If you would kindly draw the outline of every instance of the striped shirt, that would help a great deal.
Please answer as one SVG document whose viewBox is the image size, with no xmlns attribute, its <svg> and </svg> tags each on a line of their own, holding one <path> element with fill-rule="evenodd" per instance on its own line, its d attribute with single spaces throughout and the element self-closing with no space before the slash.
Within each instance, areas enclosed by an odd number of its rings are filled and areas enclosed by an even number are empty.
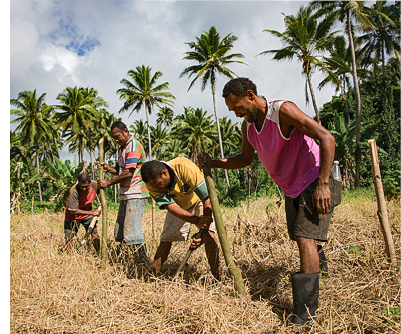
<svg viewBox="0 0 401 334">
<path fill-rule="evenodd" d="M 145 152 L 141 143 L 132 136 L 124 147 L 119 147 L 117 154 L 118 158 L 116 168 L 118 175 L 122 174 L 124 170 L 134 168 L 135 170 L 134 174 L 131 179 L 126 179 L 120 183 L 120 199 L 124 200 L 136 198 L 144 198 L 149 197 L 149 193 L 144 182 L 143 182 L 140 174 L 140 170 L 142 165 L 146 160 L 146 156 Z"/>
</svg>

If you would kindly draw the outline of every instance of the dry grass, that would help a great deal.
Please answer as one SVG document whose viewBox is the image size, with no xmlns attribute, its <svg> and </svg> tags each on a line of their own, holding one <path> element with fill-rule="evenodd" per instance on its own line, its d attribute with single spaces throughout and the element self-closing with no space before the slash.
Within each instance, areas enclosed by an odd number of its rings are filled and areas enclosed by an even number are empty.
<svg viewBox="0 0 401 334">
<path fill-rule="evenodd" d="M 234 256 L 246 282 L 247 297 L 235 298 L 231 280 L 223 266 L 223 281 L 216 286 L 210 285 L 210 274 L 203 248 L 194 252 L 185 271 L 184 280 L 174 279 L 174 274 L 187 250 L 190 243 L 175 243 L 170 256 L 162 271 L 163 275 L 154 279 L 143 266 L 116 264 L 111 256 L 103 269 L 91 248 L 86 252 L 67 254 L 63 251 L 63 214 L 48 214 L 11 216 L 10 246 L 11 280 L 10 293 L 11 333 L 274 333 L 285 333 L 282 323 L 293 307 L 289 274 L 299 268 L 298 253 L 295 243 L 289 240 L 286 229 L 284 207 L 274 199 L 260 199 L 232 210 L 222 209 L 227 231 Z M 305 331 L 309 333 L 399 333 L 400 282 L 399 267 L 389 268 L 386 261 L 383 237 L 376 216 L 376 204 L 374 200 L 361 199 L 344 202 L 336 208 L 329 233 L 330 239 L 325 249 L 329 262 L 330 277 L 321 278 L 319 308 L 317 312 L 317 325 Z M 388 206 L 398 257 L 400 244 L 398 230 L 400 215 L 399 202 L 390 202 Z M 151 212 L 146 212 L 144 220 L 144 227 L 149 257 L 153 258 L 158 242 L 151 239 Z M 109 245 L 113 250 L 114 244 L 112 235 L 116 213 L 109 214 Z M 163 223 L 164 212 L 157 212 L 156 220 L 159 233 Z M 81 228 L 79 240 L 84 236 Z"/>
</svg>

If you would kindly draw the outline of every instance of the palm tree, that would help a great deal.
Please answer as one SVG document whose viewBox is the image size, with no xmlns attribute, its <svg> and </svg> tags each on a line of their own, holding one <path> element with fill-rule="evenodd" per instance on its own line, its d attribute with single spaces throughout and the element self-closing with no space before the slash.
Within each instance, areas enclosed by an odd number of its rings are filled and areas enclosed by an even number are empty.
<svg viewBox="0 0 401 334">
<path fill-rule="evenodd" d="M 19 134 L 22 144 L 28 147 L 34 146 L 36 154 L 36 165 L 38 173 L 40 168 L 39 161 L 39 152 L 38 147 L 46 143 L 52 142 L 57 136 L 56 132 L 51 124 L 50 119 L 53 108 L 44 104 L 46 93 L 44 93 L 37 98 L 36 89 L 33 91 L 24 91 L 19 93 L 17 99 L 11 99 L 10 104 L 17 107 L 17 109 L 11 109 L 10 114 L 18 116 L 10 123 L 20 123 L 14 131 Z M 41 202 L 42 198 L 40 182 L 38 182 L 39 197 Z"/>
<path fill-rule="evenodd" d="M 346 115 L 347 123 L 350 123 L 350 119 L 348 103 L 347 98 L 347 87 L 349 87 L 349 80 L 348 75 L 352 75 L 351 58 L 350 49 L 347 47 L 345 39 L 343 36 L 337 36 L 334 41 L 333 48 L 329 52 L 331 57 L 323 57 L 323 61 L 325 65 L 329 70 L 326 77 L 320 82 L 318 86 L 319 90 L 329 83 L 335 86 L 336 92 L 340 91 L 344 99 L 346 108 Z"/>
<path fill-rule="evenodd" d="M 291 60 L 295 58 L 299 60 L 302 64 L 302 74 L 306 76 L 305 90 L 307 104 L 308 100 L 307 85 L 309 89 L 311 95 L 317 121 L 320 125 L 319 111 L 316 102 L 311 80 L 311 76 L 315 68 L 322 69 L 324 65 L 317 57 L 322 52 L 330 48 L 333 42 L 336 32 L 330 32 L 333 26 L 334 18 L 329 16 L 324 20 L 318 23 L 317 18 L 312 12 L 310 7 L 301 6 L 296 16 L 290 15 L 284 18 L 286 28 L 283 33 L 273 30 L 266 29 L 265 31 L 279 38 L 285 47 L 283 49 L 262 51 L 259 55 L 274 54 L 273 59 L 278 61 L 283 60 Z"/>
<path fill-rule="evenodd" d="M 102 98 L 97 96 L 97 91 L 92 88 L 67 87 L 62 93 L 58 94 L 57 98 L 62 104 L 57 106 L 61 111 L 54 115 L 54 121 L 62 130 L 63 137 L 65 137 L 68 132 L 68 138 L 71 140 L 76 140 L 78 143 L 79 161 L 83 162 L 84 142 L 88 141 L 85 137 L 90 129 L 94 127 L 94 122 L 96 118 L 98 108 L 109 105 Z"/>
<path fill-rule="evenodd" d="M 192 161 L 196 161 L 196 156 L 203 151 L 207 151 L 210 146 L 217 142 L 216 133 L 213 126 L 212 116 L 205 117 L 207 112 L 202 110 L 201 108 L 193 109 L 195 108 L 185 108 L 185 118 L 172 129 L 171 133 L 173 137 L 183 141 L 183 146 L 187 148 L 188 155 Z"/>
<path fill-rule="evenodd" d="M 234 152 L 236 152 L 240 150 L 242 139 L 242 135 L 240 130 L 238 127 L 237 123 L 233 123 L 227 116 L 220 119 L 220 120 L 222 139 L 225 144 L 226 144 L 225 151 L 225 155 L 230 155 Z"/>
<path fill-rule="evenodd" d="M 163 124 L 164 123 L 167 127 L 171 127 L 173 123 L 174 116 L 174 112 L 171 108 L 167 107 L 162 107 L 156 115 L 157 117 L 156 123 L 159 124 L 159 123 Z"/>
<path fill-rule="evenodd" d="M 181 140 L 172 138 L 166 146 L 162 156 L 164 161 L 172 160 L 173 159 L 179 157 L 187 157 L 186 153 L 186 149 L 183 142 Z"/>
<path fill-rule="evenodd" d="M 162 72 L 158 71 L 152 76 L 150 67 L 144 65 L 136 67 L 136 70 L 129 70 L 127 74 L 129 76 L 133 79 L 133 83 L 127 79 L 123 79 L 119 82 L 126 87 L 117 90 L 120 99 L 125 101 L 123 106 L 119 111 L 119 113 L 132 109 L 129 116 L 135 111 L 139 112 L 142 106 L 144 106 L 147 120 L 148 138 L 149 150 L 148 154 L 150 159 L 152 158 L 151 137 L 150 132 L 149 117 L 155 105 L 161 108 L 161 105 L 173 106 L 173 101 L 175 98 L 170 92 L 166 91 L 169 87 L 169 83 L 165 82 L 159 85 L 155 86 L 157 80 L 162 76 Z"/>
<path fill-rule="evenodd" d="M 355 155 L 356 159 L 355 176 L 355 187 L 358 187 L 360 172 L 361 149 L 360 148 L 360 129 L 361 107 L 361 102 L 357 72 L 357 67 L 352 20 L 356 20 L 357 23 L 361 24 L 364 29 L 371 28 L 373 29 L 373 26 L 369 19 L 368 13 L 368 8 L 364 6 L 366 1 L 358 1 L 355 0 L 351 1 L 311 1 L 310 6 L 314 9 L 320 8 L 315 15 L 319 16 L 324 15 L 336 16 L 336 21 L 345 22 L 345 30 L 347 31 L 349 42 L 351 48 L 352 64 L 353 81 L 355 89 L 357 106 L 356 113 L 356 136 Z"/>
<path fill-rule="evenodd" d="M 382 72 L 385 76 L 385 55 L 393 55 L 396 59 L 400 60 L 400 21 L 399 17 L 400 9 L 400 2 L 397 2 L 393 5 L 387 5 L 387 1 L 377 1 L 372 7 L 369 12 L 370 19 L 373 24 L 374 28 L 368 27 L 365 34 L 358 38 L 361 42 L 365 44 L 361 51 L 369 59 L 373 53 L 373 69 L 375 73 L 377 71 L 376 67 L 380 61 L 382 64 Z M 398 9 L 398 13 L 394 9 Z"/>
<path fill-rule="evenodd" d="M 168 141 L 168 131 L 166 128 L 162 128 L 161 124 L 160 123 L 155 127 L 151 126 L 151 134 L 152 146 L 155 153 L 156 159 L 157 160 L 159 160 L 159 158 L 163 152 L 165 148 Z"/>
<path fill-rule="evenodd" d="M 197 62 L 197 64 L 186 68 L 179 76 L 180 77 L 188 74 L 188 78 L 194 77 L 188 89 L 188 92 L 198 78 L 202 78 L 201 92 L 204 90 L 209 81 L 212 88 L 214 111 L 217 127 L 221 158 L 224 158 L 224 151 L 221 137 L 219 121 L 217 113 L 216 104 L 215 92 L 216 74 L 218 73 L 232 79 L 233 75 L 237 76 L 233 71 L 226 67 L 227 64 L 234 63 L 238 63 L 248 65 L 243 62 L 238 60 L 233 60 L 236 58 L 245 58 L 241 53 L 227 54 L 233 49 L 233 44 L 238 38 L 231 33 L 227 34 L 224 38 L 220 40 L 220 36 L 215 27 L 213 25 L 208 32 L 205 31 L 200 37 L 196 37 L 196 42 L 185 43 L 190 47 L 191 51 L 185 52 L 185 57 L 182 59 L 192 60 Z M 227 171 L 225 169 L 226 181 L 229 187 L 229 181 Z"/>
<path fill-rule="evenodd" d="M 129 126 L 129 130 L 143 146 L 145 151 L 148 152 L 148 143 L 146 139 L 147 133 L 147 122 L 143 122 L 143 121 L 144 120 L 140 119 L 139 120 L 135 120 L 133 124 Z"/>
</svg>

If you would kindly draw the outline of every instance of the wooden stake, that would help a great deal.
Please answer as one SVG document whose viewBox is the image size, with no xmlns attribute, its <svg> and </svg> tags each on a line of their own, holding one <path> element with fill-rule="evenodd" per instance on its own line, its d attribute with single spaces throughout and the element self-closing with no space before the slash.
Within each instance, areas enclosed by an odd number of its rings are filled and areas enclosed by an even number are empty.
<svg viewBox="0 0 401 334">
<path fill-rule="evenodd" d="M 102 208 L 102 231 L 101 252 L 102 264 L 105 265 L 106 263 L 107 258 L 106 254 L 107 246 L 107 203 L 105 194 L 104 189 L 100 189 L 99 194 L 99 196 Z M 99 141 L 99 161 L 100 165 L 104 160 L 104 148 L 103 144 L 104 141 L 103 136 Z M 99 173 L 99 178 L 103 180 L 104 176 L 103 168 L 100 168 Z"/>
<path fill-rule="evenodd" d="M 372 173 L 375 190 L 377 201 L 378 208 L 378 212 L 377 212 L 379 220 L 384 237 L 386 246 L 387 258 L 388 261 L 391 265 L 396 259 L 395 250 L 390 227 L 388 219 L 388 216 L 382 183 L 377 151 L 376 142 L 374 138 L 368 141 L 370 150 L 372 169 Z"/>
<path fill-rule="evenodd" d="M 234 288 L 239 295 L 245 296 L 245 290 L 241 272 L 237 267 L 234 262 L 227 236 L 224 224 L 222 217 L 218 200 L 214 183 L 211 172 L 210 166 L 207 161 L 203 169 L 206 183 L 212 208 L 213 214 L 218 235 L 224 257 L 225 261 L 230 273 L 234 279 Z"/>
</svg>

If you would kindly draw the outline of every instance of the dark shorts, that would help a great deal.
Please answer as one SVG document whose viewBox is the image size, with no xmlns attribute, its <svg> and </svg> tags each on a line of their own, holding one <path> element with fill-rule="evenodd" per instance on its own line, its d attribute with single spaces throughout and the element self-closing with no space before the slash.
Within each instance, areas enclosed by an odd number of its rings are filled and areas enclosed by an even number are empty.
<svg viewBox="0 0 401 334">
<path fill-rule="evenodd" d="M 317 179 L 311 184 L 296 198 L 285 196 L 285 206 L 288 231 L 290 239 L 296 241 L 295 236 L 326 242 L 327 240 L 327 235 L 334 206 L 340 204 L 341 198 L 341 182 L 334 180 L 331 175 L 329 181 L 329 186 L 331 193 L 331 207 L 328 213 L 324 215 L 318 214 L 317 209 L 312 204 L 312 194 L 317 184 Z"/>
<path fill-rule="evenodd" d="M 93 218 L 94 217 L 90 217 L 90 218 L 84 220 L 68 222 L 69 221 L 64 221 L 64 232 L 66 240 L 69 240 L 74 237 L 77 233 L 80 225 L 84 226 L 86 232 L 87 231 L 88 231 L 89 226 Z M 93 229 L 92 234 L 96 234 L 98 232 L 97 227 L 97 223 L 96 223 Z"/>
</svg>

